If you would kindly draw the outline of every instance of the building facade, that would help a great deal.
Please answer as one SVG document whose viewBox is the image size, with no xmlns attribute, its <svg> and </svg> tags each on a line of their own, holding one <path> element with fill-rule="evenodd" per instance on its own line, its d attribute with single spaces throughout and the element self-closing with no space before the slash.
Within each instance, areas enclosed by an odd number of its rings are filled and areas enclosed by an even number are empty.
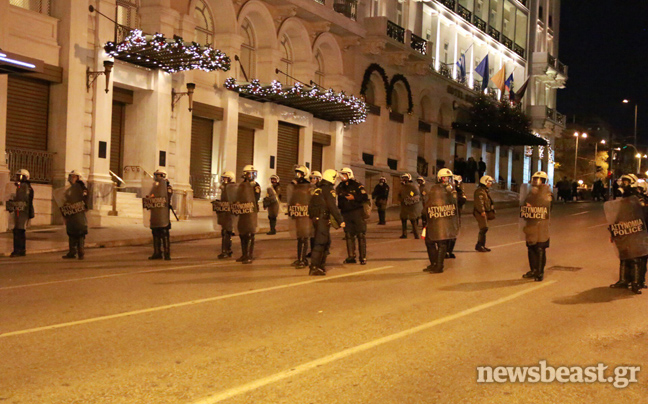
<svg viewBox="0 0 648 404">
<path fill-rule="evenodd" d="M 507 78 L 512 75 L 515 91 L 528 81 L 523 106 L 531 118 L 534 132 L 551 142 L 564 126 L 564 117 L 555 111 L 557 89 L 564 87 L 568 68 L 558 61 L 559 0 L 435 0 L 426 2 L 387 0 L 97 0 L 0 0 L 0 52 L 10 56 L 0 66 L 0 103 L 0 151 L 7 155 L 0 168 L 5 176 L 19 168 L 28 168 L 37 184 L 37 225 L 58 221 L 52 211 L 51 190 L 64 185 L 67 171 L 82 170 L 91 188 L 91 224 L 106 225 L 134 219 L 141 182 L 160 165 L 166 169 L 176 192 L 174 204 L 183 217 L 210 215 L 209 199 L 216 197 L 217 174 L 233 170 L 239 177 L 245 164 L 256 166 L 262 186 L 272 174 L 278 174 L 285 183 L 291 179 L 293 164 L 305 164 L 314 170 L 351 166 L 359 179 L 371 187 L 381 175 L 392 177 L 397 190 L 397 178 L 403 171 L 432 178 L 439 167 L 452 167 L 455 156 L 485 160 L 488 174 L 502 180 L 505 188 L 528 180 L 532 171 L 542 168 L 552 173 L 551 148 L 510 146 L 453 129 L 453 124 L 470 106 L 471 97 L 481 91 L 482 78 L 474 69 L 488 54 L 490 78 L 503 69 Z M 168 42 L 209 44 L 230 57 L 230 70 L 165 69 L 106 53 L 106 43 L 120 44 L 136 29 L 168 38 Z M 240 94 L 224 84 L 231 77 L 241 84 L 255 80 L 267 87 L 275 80 L 288 90 L 298 82 L 307 87 L 365 97 L 368 113 L 365 123 L 352 124 L 320 107 Z M 491 82 L 485 92 L 502 100 L 508 96 Z M 465 77 L 456 62 L 465 57 Z M 18 60 L 25 68 L 7 68 Z M 107 75 L 105 61 L 113 62 Z"/>
</svg>

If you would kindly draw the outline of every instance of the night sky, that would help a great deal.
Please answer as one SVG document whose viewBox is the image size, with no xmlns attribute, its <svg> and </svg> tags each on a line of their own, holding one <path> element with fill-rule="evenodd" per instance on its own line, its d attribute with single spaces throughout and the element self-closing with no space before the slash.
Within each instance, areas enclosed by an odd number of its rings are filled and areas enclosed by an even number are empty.
<svg viewBox="0 0 648 404">
<path fill-rule="evenodd" d="M 634 104 L 622 104 L 624 98 L 638 102 L 638 143 L 648 146 L 648 0 L 562 0 L 562 4 L 558 58 L 569 67 L 566 88 L 558 91 L 558 111 L 568 115 L 570 123 L 573 114 L 581 115 L 590 114 L 597 115 L 611 124 L 615 135 L 632 136 L 634 129 Z"/>
</svg>

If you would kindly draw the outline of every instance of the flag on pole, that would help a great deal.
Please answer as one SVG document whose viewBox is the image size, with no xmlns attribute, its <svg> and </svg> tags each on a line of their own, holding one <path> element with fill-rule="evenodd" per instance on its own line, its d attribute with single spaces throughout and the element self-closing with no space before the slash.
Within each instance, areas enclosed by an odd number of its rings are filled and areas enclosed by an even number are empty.
<svg viewBox="0 0 648 404">
<path fill-rule="evenodd" d="M 521 101 L 524 96 L 528 84 L 529 78 L 527 78 L 527 79 L 523 85 L 521 87 L 515 94 L 515 99 L 517 102 L 517 100 Z"/>
<path fill-rule="evenodd" d="M 475 70 L 476 74 L 477 73 L 483 78 L 481 91 L 485 91 L 488 86 L 489 76 L 489 70 L 488 53 L 484 58 L 479 64 Z"/>
<path fill-rule="evenodd" d="M 513 90 L 514 81 L 513 74 L 512 72 L 505 83 L 505 89 L 506 91 L 509 95 L 509 101 L 513 102 L 515 99 L 515 94 Z"/>
<path fill-rule="evenodd" d="M 460 82 L 464 82 L 466 77 L 466 64 L 465 53 L 462 53 L 459 59 L 456 63 L 457 66 L 459 71 L 459 76 Z"/>
<path fill-rule="evenodd" d="M 501 66 L 503 67 L 491 78 L 491 80 L 500 91 L 503 92 L 505 88 L 505 66 Z"/>
</svg>

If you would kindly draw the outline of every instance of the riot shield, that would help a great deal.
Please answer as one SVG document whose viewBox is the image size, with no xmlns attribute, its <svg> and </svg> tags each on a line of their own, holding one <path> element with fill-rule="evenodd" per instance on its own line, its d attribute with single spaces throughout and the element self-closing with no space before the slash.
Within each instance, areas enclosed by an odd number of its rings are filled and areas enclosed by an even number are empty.
<svg viewBox="0 0 648 404">
<path fill-rule="evenodd" d="M 273 186 L 269 186 L 266 191 L 267 193 L 268 201 L 269 205 L 267 207 L 268 217 L 278 217 L 279 213 L 279 199 L 277 194 Z"/>
<path fill-rule="evenodd" d="M 428 191 L 426 198 L 426 203 L 424 207 L 424 212 L 427 218 L 426 234 L 425 236 L 427 241 L 437 241 L 453 239 L 457 238 L 459 231 L 459 216 L 457 203 L 452 188 L 447 188 L 440 184 L 432 186 Z"/>
<path fill-rule="evenodd" d="M 26 229 L 30 220 L 29 216 L 30 212 L 29 199 L 29 184 L 23 183 L 18 187 L 13 182 L 6 185 L 4 194 L 5 204 L 5 208 L 9 213 L 9 228 L 22 229 Z"/>
<path fill-rule="evenodd" d="M 233 231 L 233 216 L 231 212 L 231 201 L 235 200 L 237 187 L 237 184 L 233 183 L 221 186 L 221 196 L 219 200 L 212 201 L 212 208 L 215 214 L 213 223 L 215 231 L 221 228 L 228 231 Z"/>
<path fill-rule="evenodd" d="M 288 200 L 288 215 L 290 219 L 290 235 L 296 238 L 306 238 L 312 236 L 312 223 L 308 213 L 308 207 L 310 200 L 312 187 L 310 183 L 306 183 L 302 184 L 289 184 L 287 192 Z"/>
<path fill-rule="evenodd" d="M 549 235 L 550 215 L 552 199 L 552 191 L 550 186 L 545 184 L 538 186 L 534 186 L 530 184 L 522 184 L 520 191 L 520 202 L 519 225 L 521 240 L 525 240 L 529 244 L 543 243 L 549 241 Z"/>
<path fill-rule="evenodd" d="M 612 240 L 615 244 L 618 256 L 621 260 L 638 258 L 648 255 L 648 234 L 642 208 L 639 199 L 635 196 L 608 201 L 604 203 L 604 209 Z"/>
<path fill-rule="evenodd" d="M 142 180 L 143 226 L 149 228 L 167 228 L 170 224 L 170 211 L 169 198 L 167 188 L 168 180 L 163 180 L 157 181 L 151 178 L 147 178 Z"/>
<path fill-rule="evenodd" d="M 74 185 L 57 189 L 53 191 L 53 197 L 64 219 L 66 225 L 66 229 L 69 234 L 76 235 L 82 235 L 87 234 L 87 221 L 85 212 L 87 208 L 85 203 L 84 190 L 82 186 L 75 184 Z"/>
<path fill-rule="evenodd" d="M 421 197 L 418 185 L 411 183 L 409 183 L 402 186 L 400 191 L 401 211 L 401 220 L 415 220 L 420 217 L 422 210 L 422 204 Z"/>
<path fill-rule="evenodd" d="M 254 186 L 251 182 L 244 181 L 243 183 L 237 184 L 235 198 L 231 205 L 232 214 L 238 216 L 237 230 L 241 234 L 248 234 L 256 232 L 257 224 L 257 216 L 258 214 L 257 203 L 254 190 Z"/>
</svg>

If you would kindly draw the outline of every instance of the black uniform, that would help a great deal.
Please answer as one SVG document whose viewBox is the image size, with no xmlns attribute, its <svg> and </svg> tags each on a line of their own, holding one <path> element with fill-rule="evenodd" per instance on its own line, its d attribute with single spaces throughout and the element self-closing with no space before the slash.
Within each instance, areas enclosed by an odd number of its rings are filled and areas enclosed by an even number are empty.
<svg viewBox="0 0 648 404">
<path fill-rule="evenodd" d="M 217 215 L 217 221 L 221 228 L 221 235 L 222 239 L 221 248 L 221 252 L 218 256 L 219 259 L 228 258 L 232 256 L 232 242 L 231 238 L 234 233 L 233 224 L 233 216 L 231 212 L 231 203 L 235 197 L 237 184 L 235 183 L 220 184 L 221 195 L 220 200 L 216 200 L 212 202 L 213 208 Z"/>
<path fill-rule="evenodd" d="M 619 280 L 614 284 L 609 286 L 613 288 L 628 288 L 631 284 L 635 293 L 641 293 L 640 289 L 644 288 L 645 280 L 645 263 L 646 257 L 639 257 L 641 258 L 620 259 L 619 274 Z M 634 196 L 638 196 L 637 188 L 626 185 L 619 186 L 619 193 L 621 198 L 629 198 Z"/>
<path fill-rule="evenodd" d="M 314 245 L 311 257 L 310 271 L 309 275 L 326 275 L 325 265 L 326 257 L 329 253 L 331 241 L 330 235 L 331 217 L 338 223 L 343 223 L 343 218 L 336 205 L 336 194 L 332 184 L 325 180 L 321 180 L 313 191 L 309 205 L 309 217 L 313 220 L 314 234 Z"/>
<path fill-rule="evenodd" d="M 475 248 L 477 251 L 484 252 L 491 250 L 485 247 L 486 241 L 486 234 L 488 230 L 488 220 L 487 218 L 489 214 L 495 214 L 494 205 L 489 193 L 488 187 L 482 184 L 480 184 L 475 191 L 474 196 L 474 206 L 473 215 L 478 223 L 479 229 L 478 240 Z M 483 212 L 486 215 L 482 215 Z"/>
<path fill-rule="evenodd" d="M 14 248 L 11 257 L 22 256 L 26 256 L 26 228 L 29 220 L 35 217 L 34 206 L 33 207 L 34 192 L 28 179 L 16 183 L 16 192 L 13 200 L 7 202 L 7 210 L 11 213 L 13 224 L 13 242 Z"/>
<path fill-rule="evenodd" d="M 239 205 L 243 207 L 243 213 L 239 212 L 238 225 L 238 230 L 241 242 L 242 250 L 242 256 L 236 260 L 245 264 L 253 263 L 254 255 L 255 234 L 257 225 L 257 217 L 259 209 L 258 202 L 261 195 L 261 189 L 259 185 L 256 181 L 244 178 L 243 182 L 238 185 L 238 189 L 235 205 Z M 253 211 L 249 213 L 246 207 L 248 203 L 253 203 Z"/>
<path fill-rule="evenodd" d="M 430 265 L 423 271 L 435 273 L 442 273 L 444 269 L 444 262 L 450 240 L 456 239 L 459 229 L 459 223 L 456 193 L 452 186 L 443 183 L 439 183 L 431 187 L 427 196 L 424 211 L 428 220 L 425 235 L 425 242 L 430 262 Z"/>
<path fill-rule="evenodd" d="M 291 264 L 299 269 L 308 266 L 308 250 L 309 238 L 311 241 L 311 249 L 313 248 L 312 233 L 312 223 L 308 215 L 308 205 L 311 197 L 312 187 L 309 180 L 305 178 L 297 178 L 292 181 L 287 190 L 288 202 L 288 215 L 291 221 L 291 231 L 297 239 L 297 259 Z"/>
<path fill-rule="evenodd" d="M 364 203 L 368 201 L 368 196 L 363 185 L 353 179 L 340 183 L 336 189 L 338 202 L 339 207 L 345 222 L 345 234 L 348 256 L 344 263 L 356 263 L 355 244 L 355 239 L 358 238 L 359 252 L 359 259 L 362 264 L 366 263 L 366 234 L 367 226 L 364 217 Z M 347 199 L 347 196 L 353 196 L 352 200 Z"/>
<path fill-rule="evenodd" d="M 407 221 L 409 220 L 412 226 L 414 236 L 415 240 L 419 238 L 418 228 L 416 222 L 422 213 L 422 209 L 423 207 L 419 187 L 410 181 L 409 181 L 401 185 L 401 189 L 399 194 L 399 198 L 401 205 L 401 211 L 400 215 L 402 226 L 402 234 L 400 238 L 407 238 Z"/>
<path fill-rule="evenodd" d="M 386 225 L 386 210 L 390 188 L 385 181 L 384 183 L 380 183 L 375 186 L 372 194 L 372 198 L 375 199 L 375 203 L 377 207 L 379 218 L 379 225 Z"/>
<path fill-rule="evenodd" d="M 268 195 L 264 198 L 263 205 L 267 209 L 270 228 L 270 231 L 266 234 L 271 235 L 276 234 L 276 228 L 277 218 L 279 214 L 279 202 L 282 196 L 281 191 L 282 193 L 281 185 L 278 183 L 270 185 L 272 186 L 268 188 Z"/>
<path fill-rule="evenodd" d="M 455 187 L 458 210 L 457 213 L 458 213 L 459 223 L 461 226 L 461 211 L 467 200 L 465 194 L 461 185 L 457 184 Z M 446 258 L 451 258 L 453 259 L 457 257 L 454 254 L 454 250 L 456 243 L 457 238 L 455 238 L 448 241 L 448 248 Z"/>
<path fill-rule="evenodd" d="M 423 205 L 425 206 L 427 192 L 427 188 L 425 183 L 421 184 L 419 182 L 419 189 Z M 423 211 L 421 215 L 421 217 L 422 227 L 426 227 L 427 223 L 427 216 L 425 212 Z"/>
<path fill-rule="evenodd" d="M 153 235 L 154 253 L 149 259 L 161 259 L 163 256 L 165 260 L 170 260 L 170 232 L 171 225 L 170 216 L 171 203 L 173 192 L 172 186 L 166 178 L 155 179 L 155 184 L 147 198 L 151 198 L 151 201 L 156 202 L 155 199 L 162 198 L 166 199 L 164 206 L 156 206 L 151 209 L 150 227 Z M 161 194 L 165 191 L 165 195 Z"/>
<path fill-rule="evenodd" d="M 69 252 L 62 258 L 74 258 L 78 255 L 78 259 L 83 259 L 85 254 L 85 237 L 88 232 L 88 225 L 86 217 L 86 212 L 88 204 L 88 189 L 83 181 L 78 180 L 65 191 L 65 199 L 66 203 L 60 208 L 64 218 L 66 226 L 66 231 L 69 238 Z"/>
</svg>

